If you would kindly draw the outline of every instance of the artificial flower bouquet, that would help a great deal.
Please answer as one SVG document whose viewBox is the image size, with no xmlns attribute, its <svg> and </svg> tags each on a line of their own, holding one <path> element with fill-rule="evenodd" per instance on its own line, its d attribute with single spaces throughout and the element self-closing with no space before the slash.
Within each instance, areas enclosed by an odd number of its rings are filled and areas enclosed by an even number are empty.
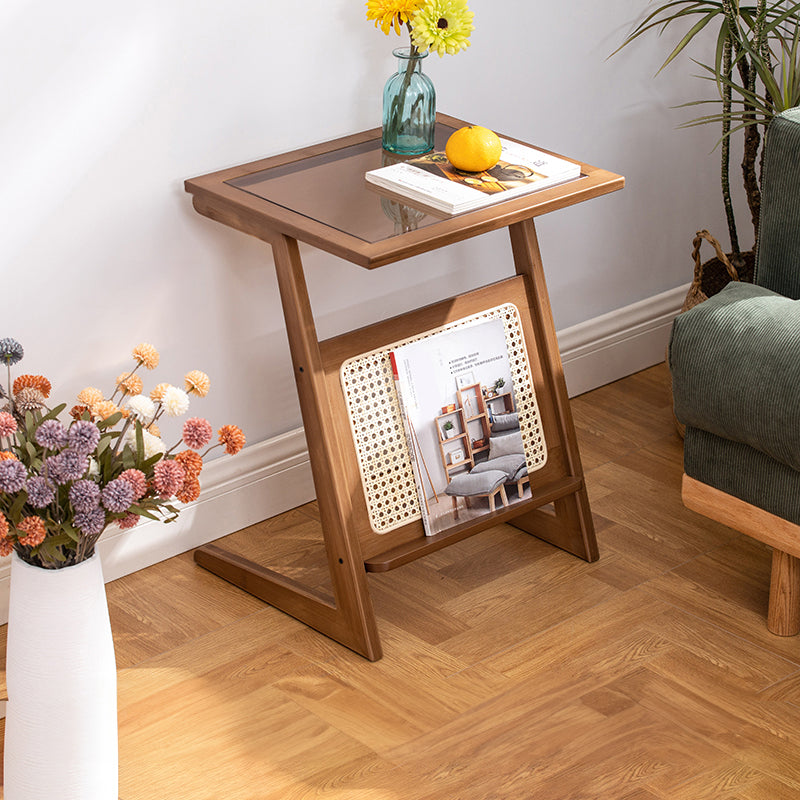
<svg viewBox="0 0 800 800">
<path fill-rule="evenodd" d="M 437 52 L 440 56 L 457 53 L 470 45 L 469 36 L 474 29 L 473 19 L 475 15 L 468 8 L 466 0 L 367 0 L 367 19 L 373 21 L 387 36 L 392 28 L 399 36 L 403 25 L 407 28 L 411 38 L 412 51 L 425 52 L 429 50 Z"/>
<path fill-rule="evenodd" d="M 179 441 L 169 449 L 162 438 L 158 422 L 164 417 L 182 417 L 188 412 L 191 396 L 205 397 L 211 384 L 206 374 L 196 370 L 185 375 L 184 389 L 165 383 L 159 384 L 146 396 L 138 368 L 155 369 L 160 358 L 156 348 L 142 343 L 132 350 L 134 367 L 118 376 L 108 399 L 99 389 L 88 387 L 80 392 L 67 424 L 58 419 L 68 404 L 47 407 L 52 384 L 42 375 L 21 375 L 11 382 L 11 367 L 23 358 L 23 348 L 15 339 L 0 339 L 0 362 L 7 364 L 8 390 L 0 389 L 0 553 L 5 557 L 14 551 L 29 564 L 49 569 L 67 567 L 90 558 L 103 531 L 113 522 L 123 529 L 134 527 L 141 518 L 175 520 L 180 512 L 174 503 L 190 503 L 200 495 L 199 475 L 206 455 L 216 447 L 224 447 L 228 454 L 239 453 L 246 441 L 239 427 L 227 424 L 217 431 L 217 442 L 212 445 L 213 431 L 209 422 L 197 416 L 184 420 Z"/>
</svg>

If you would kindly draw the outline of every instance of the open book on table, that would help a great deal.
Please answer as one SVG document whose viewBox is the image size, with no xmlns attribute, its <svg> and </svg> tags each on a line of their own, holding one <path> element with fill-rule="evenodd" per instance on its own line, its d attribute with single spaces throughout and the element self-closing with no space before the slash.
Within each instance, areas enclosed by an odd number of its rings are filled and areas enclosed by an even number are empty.
<svg viewBox="0 0 800 800">
<path fill-rule="evenodd" d="M 405 198 L 412 204 L 417 203 L 451 215 L 475 209 L 559 184 L 580 177 L 580 165 L 573 162 L 512 141 L 501 139 L 503 149 L 499 163 L 485 172 L 465 172 L 454 169 L 443 152 L 437 151 L 402 162 L 368 171 L 365 176 L 368 182 L 397 196 Z"/>
</svg>

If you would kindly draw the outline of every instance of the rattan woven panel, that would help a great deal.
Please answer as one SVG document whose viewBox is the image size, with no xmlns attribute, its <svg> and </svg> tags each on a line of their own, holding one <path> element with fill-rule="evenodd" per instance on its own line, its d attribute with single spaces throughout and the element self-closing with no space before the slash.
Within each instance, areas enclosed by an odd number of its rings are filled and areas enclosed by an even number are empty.
<svg viewBox="0 0 800 800">
<path fill-rule="evenodd" d="M 514 304 L 504 304 L 439 328 L 350 359 L 342 364 L 340 375 L 353 436 L 370 523 L 374 533 L 383 534 L 421 518 L 419 500 L 402 412 L 394 384 L 390 353 L 400 346 L 481 321 L 497 318 L 503 319 L 516 403 L 529 473 L 543 467 L 547 459 L 547 452 L 518 310 Z"/>
</svg>

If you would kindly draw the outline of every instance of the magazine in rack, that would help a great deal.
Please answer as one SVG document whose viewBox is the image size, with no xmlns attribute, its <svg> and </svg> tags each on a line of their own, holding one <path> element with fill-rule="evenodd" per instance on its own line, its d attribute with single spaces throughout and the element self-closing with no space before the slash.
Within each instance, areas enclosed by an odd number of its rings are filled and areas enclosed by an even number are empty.
<svg viewBox="0 0 800 800">
<path fill-rule="evenodd" d="M 519 423 L 503 320 L 495 318 L 451 329 L 396 348 L 391 354 L 392 369 L 404 422 L 426 535 L 436 535 L 452 527 L 499 510 L 530 496 L 528 470 Z"/>
<path fill-rule="evenodd" d="M 369 183 L 407 200 L 451 215 L 468 211 L 556 185 L 580 177 L 580 164 L 501 138 L 503 150 L 499 162 L 489 170 L 482 172 L 466 172 L 455 169 L 450 163 L 444 153 L 436 151 L 428 154 L 367 172 L 365 177 Z"/>
</svg>

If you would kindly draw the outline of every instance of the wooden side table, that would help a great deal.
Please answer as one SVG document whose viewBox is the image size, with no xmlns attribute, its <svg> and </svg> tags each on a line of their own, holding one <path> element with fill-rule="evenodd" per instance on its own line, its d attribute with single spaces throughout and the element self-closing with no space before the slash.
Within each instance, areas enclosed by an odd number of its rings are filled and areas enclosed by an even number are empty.
<svg viewBox="0 0 800 800">
<path fill-rule="evenodd" d="M 580 179 L 458 216 L 441 218 L 385 200 L 365 183 L 364 172 L 382 165 L 381 131 L 372 130 L 188 180 L 185 185 L 198 213 L 267 242 L 272 247 L 321 518 L 333 590 L 332 598 L 270 569 L 210 544 L 195 552 L 197 563 L 373 661 L 382 655 L 366 573 L 390 570 L 504 521 L 584 559 L 597 560 L 598 552 L 534 224 L 535 217 L 623 188 L 623 177 L 582 163 Z M 347 403 L 340 376 L 342 366 L 358 356 L 508 303 L 517 307 L 547 450 L 546 464 L 531 477 L 531 498 L 428 537 L 417 518 L 379 534 L 371 521 Z M 322 342 L 318 340 L 298 247 L 298 239 L 370 270 L 505 226 L 509 231 L 516 274 L 506 280 Z M 449 133 L 467 123 L 441 114 L 437 116 L 437 149 L 443 149 Z"/>
</svg>

